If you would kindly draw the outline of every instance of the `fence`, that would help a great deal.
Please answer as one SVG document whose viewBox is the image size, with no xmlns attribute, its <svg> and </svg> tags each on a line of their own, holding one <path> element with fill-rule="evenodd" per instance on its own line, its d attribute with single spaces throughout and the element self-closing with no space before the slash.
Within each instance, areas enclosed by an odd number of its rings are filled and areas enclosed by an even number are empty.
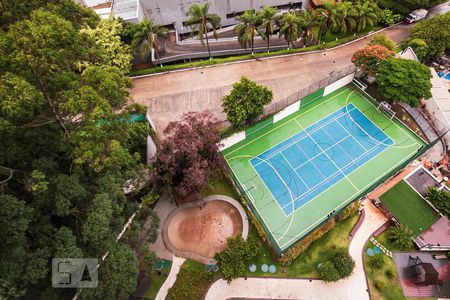
<svg viewBox="0 0 450 300">
<path fill-rule="evenodd" d="M 334 71 L 324 78 L 297 92 L 283 99 L 265 107 L 261 118 L 264 118 L 270 115 L 272 115 L 292 104 L 297 101 L 307 96 L 312 94 L 317 91 L 324 88 L 329 85 L 346 76 L 356 71 L 356 66 L 352 64 L 347 67 L 343 69 L 338 71 Z M 303 102 L 300 106 L 304 106 L 307 103 Z"/>
</svg>

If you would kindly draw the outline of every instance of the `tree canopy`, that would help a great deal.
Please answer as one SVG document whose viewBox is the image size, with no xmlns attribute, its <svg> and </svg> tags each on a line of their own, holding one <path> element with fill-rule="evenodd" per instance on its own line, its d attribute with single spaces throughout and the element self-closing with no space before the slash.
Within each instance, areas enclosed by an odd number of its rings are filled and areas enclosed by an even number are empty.
<svg viewBox="0 0 450 300">
<path fill-rule="evenodd" d="M 425 42 L 427 48 L 423 48 L 423 60 L 427 61 L 435 58 L 439 58 L 446 51 L 450 49 L 450 12 L 446 13 L 446 14 L 434 17 L 429 19 L 423 20 L 411 29 L 410 35 L 409 39 L 404 43 L 409 44 L 413 39 L 419 39 Z"/>
<path fill-rule="evenodd" d="M 255 120 L 263 111 L 264 105 L 269 104 L 273 98 L 272 90 L 271 92 L 267 87 L 260 85 L 253 81 L 243 76 L 240 81 L 234 84 L 231 93 L 223 98 L 222 108 L 227 115 L 227 119 L 236 127 L 238 127 L 249 123 Z"/>
<path fill-rule="evenodd" d="M 127 75 L 130 68 L 130 49 L 120 41 L 122 26 L 115 19 L 101 21 L 95 13 L 68 0 L 55 1 L 47 0 L 13 1 L 6 0 L 0 3 L 0 139 L 0 219 L 1 225 L 0 274 L 0 297 L 54 298 L 60 293 L 74 293 L 71 289 L 63 292 L 49 288 L 51 257 L 99 257 L 113 245 L 126 220 L 138 204 L 136 199 L 124 197 L 123 188 L 127 180 L 140 180 L 145 173 L 144 163 L 145 143 L 149 128 L 147 122 L 131 122 L 132 113 L 145 113 L 145 109 L 137 105 L 127 105 L 128 88 L 132 85 Z M 118 272 L 111 272 L 111 281 L 124 281 Z M 134 251 L 129 249 L 121 252 L 127 252 L 127 261 L 133 261 Z M 129 271 L 126 280 L 137 280 Z M 107 294 L 117 299 L 121 294 Z M 132 263 L 127 268 L 136 268 Z M 129 248 L 126 244 L 120 248 Z"/>
<path fill-rule="evenodd" d="M 428 67 L 416 61 L 403 59 L 391 58 L 381 64 L 377 79 L 379 90 L 387 100 L 403 102 L 415 107 L 419 106 L 419 100 L 423 99 L 427 99 L 431 97 L 431 81 L 430 83 L 431 73 Z"/>
<path fill-rule="evenodd" d="M 372 45 L 369 45 L 364 48 L 358 50 L 353 54 L 352 58 L 352 62 L 359 68 L 364 71 L 367 75 L 371 76 L 375 76 L 377 74 L 382 62 L 390 57 L 394 56 L 395 53 L 382 45 L 376 44 Z"/>
<path fill-rule="evenodd" d="M 197 113 L 192 112 L 184 114 L 180 121 L 171 122 L 164 130 L 164 139 L 157 145 L 157 153 L 153 163 L 154 167 L 154 175 L 159 186 L 170 186 L 177 197 L 181 199 L 188 197 L 199 201 L 202 197 L 202 193 L 207 186 L 212 175 L 217 174 L 222 166 L 223 162 L 218 146 L 220 140 L 218 122 L 208 111 Z"/>
</svg>

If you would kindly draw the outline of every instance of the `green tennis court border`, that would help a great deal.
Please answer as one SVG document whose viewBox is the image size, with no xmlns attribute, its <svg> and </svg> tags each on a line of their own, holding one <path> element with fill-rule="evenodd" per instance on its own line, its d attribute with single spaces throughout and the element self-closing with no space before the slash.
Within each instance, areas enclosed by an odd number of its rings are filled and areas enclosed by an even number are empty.
<svg viewBox="0 0 450 300">
<path fill-rule="evenodd" d="M 328 215 L 335 215 L 354 200 L 364 195 L 404 167 L 408 162 L 422 154 L 427 148 L 427 144 L 399 121 L 395 119 L 391 120 L 377 109 L 376 105 L 364 97 L 361 91 L 352 85 L 341 88 L 323 98 L 323 89 L 304 98 L 300 110 L 276 123 L 270 118 L 246 131 L 246 139 L 222 151 L 231 171 L 231 175 L 239 191 L 245 198 L 253 213 L 257 217 L 278 254 L 283 253 L 317 227 L 328 220 Z M 392 147 L 388 148 L 320 194 L 305 205 L 298 209 L 292 214 L 286 217 L 258 175 L 251 166 L 249 160 L 293 135 L 334 111 L 346 105 L 351 102 L 366 115 L 371 121 L 385 132 L 395 143 Z"/>
<path fill-rule="evenodd" d="M 429 228 L 440 218 L 440 215 L 404 180 L 403 179 L 379 197 L 382 203 L 391 211 L 401 224 L 407 225 L 412 230 L 415 237 L 421 234 Z"/>
</svg>

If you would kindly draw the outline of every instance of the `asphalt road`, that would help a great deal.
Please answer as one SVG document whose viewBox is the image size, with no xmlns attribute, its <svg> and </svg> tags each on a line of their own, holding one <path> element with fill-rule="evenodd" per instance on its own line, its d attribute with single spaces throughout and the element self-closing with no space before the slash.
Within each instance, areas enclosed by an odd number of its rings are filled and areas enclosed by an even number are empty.
<svg viewBox="0 0 450 300">
<path fill-rule="evenodd" d="M 168 122 L 177 120 L 184 112 L 209 110 L 221 120 L 227 119 L 221 108 L 221 100 L 231 89 L 232 84 L 239 80 L 244 75 L 270 88 L 274 94 L 274 102 L 281 101 L 288 96 L 293 94 L 328 76 L 330 72 L 342 70 L 351 65 L 351 56 L 358 49 L 362 48 L 369 42 L 371 37 L 367 37 L 333 49 L 315 52 L 240 62 L 162 74 L 157 74 L 133 79 L 134 86 L 130 92 L 131 100 L 147 106 L 157 129 L 157 134 L 160 135 Z M 409 36 L 410 25 L 401 24 L 385 30 L 385 34 L 396 42 L 400 42 Z"/>
</svg>

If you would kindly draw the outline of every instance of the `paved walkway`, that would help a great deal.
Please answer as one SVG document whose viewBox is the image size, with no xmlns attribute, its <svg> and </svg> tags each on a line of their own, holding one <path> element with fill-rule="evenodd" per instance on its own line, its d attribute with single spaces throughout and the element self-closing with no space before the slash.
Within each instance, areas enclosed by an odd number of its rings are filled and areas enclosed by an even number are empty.
<svg viewBox="0 0 450 300">
<path fill-rule="evenodd" d="M 218 300 L 233 298 L 287 299 L 332 299 L 336 300 L 359 299 L 357 300 L 369 299 L 368 289 L 365 275 L 363 267 L 362 255 L 365 243 L 370 237 L 372 233 L 386 221 L 385 217 L 371 204 L 369 200 L 365 200 L 363 204 L 365 211 L 365 218 L 360 228 L 353 238 L 350 244 L 349 252 L 356 262 L 353 274 L 349 278 L 332 283 L 327 283 L 320 280 L 296 279 L 266 278 L 239 278 L 232 281 L 229 286 L 225 280 L 219 280 L 214 283 L 209 290 L 205 299 Z"/>
<path fill-rule="evenodd" d="M 328 76 L 331 72 L 341 70 L 351 65 L 351 56 L 358 49 L 362 48 L 370 41 L 371 37 L 367 37 L 342 46 L 328 50 L 318 51 L 314 53 L 307 53 L 253 60 L 195 69 L 186 70 L 162 74 L 157 74 L 133 79 L 134 86 L 130 92 L 131 99 L 136 102 L 148 107 L 153 120 L 156 125 L 157 134 L 160 135 L 165 126 L 171 121 L 178 120 L 183 113 L 191 111 L 200 111 L 208 109 L 216 115 L 219 119 L 224 120 L 226 116 L 222 111 L 221 105 L 222 99 L 231 89 L 232 84 L 238 81 L 243 75 L 269 87 L 274 93 L 274 102 L 278 102 L 295 93 Z M 385 34 L 397 42 L 401 41 L 409 36 L 410 25 L 401 24 L 385 30 Z"/>
<path fill-rule="evenodd" d="M 173 285 L 175 283 L 176 279 L 181 267 L 185 260 L 186 259 L 174 256 L 173 257 L 172 262 L 172 266 L 170 272 L 167 277 L 166 281 L 164 282 L 155 298 L 155 300 L 162 300 L 166 299 L 169 290 Z"/>
</svg>

